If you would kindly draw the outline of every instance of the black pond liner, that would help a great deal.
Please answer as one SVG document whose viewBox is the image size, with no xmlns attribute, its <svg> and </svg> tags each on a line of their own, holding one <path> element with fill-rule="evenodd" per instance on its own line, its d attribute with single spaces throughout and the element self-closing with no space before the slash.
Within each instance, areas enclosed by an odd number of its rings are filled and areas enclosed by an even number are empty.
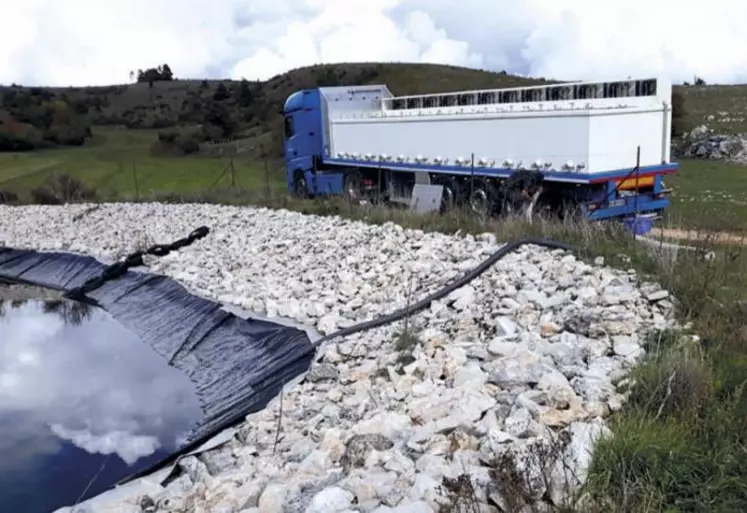
<svg viewBox="0 0 747 513">
<path fill-rule="evenodd" d="M 198 447 L 223 430 L 241 422 L 246 415 L 261 410 L 281 391 L 283 386 L 308 370 L 314 357 L 315 348 L 305 331 L 264 320 L 244 319 L 222 309 L 220 304 L 191 294 L 177 282 L 164 276 L 129 270 L 119 278 L 109 281 L 86 295 L 86 301 L 107 311 L 114 319 L 137 335 L 141 341 L 149 345 L 172 366 L 186 374 L 196 388 L 203 415 L 187 444 L 175 453 L 125 481 L 147 474 L 165 466 Z M 87 280 L 100 274 L 107 266 L 92 257 L 59 252 L 41 252 L 0 247 L 0 280 L 8 283 L 33 285 L 64 292 L 81 285 Z"/>
<path fill-rule="evenodd" d="M 130 271 L 90 292 L 85 299 L 109 312 L 113 318 L 132 331 L 169 361 L 170 365 L 184 372 L 196 386 L 204 416 L 190 438 L 191 442 L 164 460 L 120 482 L 124 483 L 154 472 L 177 460 L 180 456 L 201 450 L 222 431 L 241 422 L 247 414 L 263 409 L 282 390 L 283 386 L 308 370 L 318 347 L 326 341 L 387 325 L 427 308 L 434 301 L 441 299 L 480 276 L 501 259 L 528 244 L 552 250 L 575 251 L 569 244 L 542 238 L 527 237 L 506 243 L 471 270 L 418 301 L 391 313 L 345 328 L 322 337 L 312 343 L 305 331 L 259 319 L 243 319 L 223 310 L 219 304 L 190 294 L 183 286 L 163 276 Z M 61 291 L 69 291 L 100 275 L 106 266 L 93 258 L 66 253 L 19 250 L 0 247 L 0 281 L 40 286 Z"/>
</svg>

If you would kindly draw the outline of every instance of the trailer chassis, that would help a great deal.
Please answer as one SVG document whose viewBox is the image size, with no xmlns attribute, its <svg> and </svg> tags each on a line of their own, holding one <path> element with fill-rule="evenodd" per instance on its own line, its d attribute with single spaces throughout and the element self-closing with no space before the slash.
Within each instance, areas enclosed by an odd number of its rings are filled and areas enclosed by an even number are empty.
<svg viewBox="0 0 747 513">
<path fill-rule="evenodd" d="M 465 208 L 477 214 L 497 216 L 521 213 L 528 217 L 537 214 L 586 217 L 591 220 L 621 220 L 636 233 L 647 233 L 669 203 L 667 196 L 671 191 L 664 186 L 663 175 L 677 171 L 677 163 L 659 166 L 654 169 L 637 167 L 611 175 L 593 176 L 575 176 L 574 180 L 535 170 L 508 170 L 502 175 L 488 175 L 480 170 L 457 174 L 426 169 L 398 169 L 384 165 L 350 165 L 344 162 L 319 160 L 312 168 L 302 172 L 297 169 L 294 180 L 289 175 L 289 183 L 303 184 L 306 190 L 295 194 L 302 197 L 343 195 L 352 200 L 366 200 L 373 203 L 410 205 L 415 184 L 442 186 L 441 212 Z"/>
</svg>

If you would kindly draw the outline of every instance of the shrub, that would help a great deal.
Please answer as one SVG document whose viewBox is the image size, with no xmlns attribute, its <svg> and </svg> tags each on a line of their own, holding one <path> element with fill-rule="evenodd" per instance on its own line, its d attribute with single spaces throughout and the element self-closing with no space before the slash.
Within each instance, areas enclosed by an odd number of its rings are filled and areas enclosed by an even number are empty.
<svg viewBox="0 0 747 513">
<path fill-rule="evenodd" d="M 177 138 L 176 143 L 181 152 L 186 155 L 196 153 L 200 150 L 200 145 L 198 141 L 194 135 L 181 135 Z"/>
<path fill-rule="evenodd" d="M 196 153 L 200 151 L 199 133 L 193 132 L 161 131 L 158 135 L 158 141 L 153 144 L 151 151 L 156 154 L 183 155 L 187 155 Z"/>
<path fill-rule="evenodd" d="M 81 180 L 66 174 L 55 174 L 46 179 L 44 183 L 31 191 L 31 195 L 34 202 L 38 204 L 55 205 L 79 201 L 93 201 L 96 197 L 96 193 L 95 189 L 88 186 Z"/>
<path fill-rule="evenodd" d="M 684 95 L 680 91 L 674 90 L 672 93 L 672 122 L 671 133 L 673 137 L 678 137 L 684 134 L 689 128 L 685 120 L 687 114 Z"/>
<path fill-rule="evenodd" d="M 159 131 L 158 135 L 158 139 L 160 143 L 165 144 L 171 144 L 175 143 L 178 133 L 175 131 Z"/>
</svg>

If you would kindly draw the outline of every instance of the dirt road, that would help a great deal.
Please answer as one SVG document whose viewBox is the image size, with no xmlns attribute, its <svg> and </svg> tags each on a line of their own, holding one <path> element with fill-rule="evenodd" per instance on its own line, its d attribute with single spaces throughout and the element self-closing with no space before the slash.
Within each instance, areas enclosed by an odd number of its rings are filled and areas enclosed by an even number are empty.
<svg viewBox="0 0 747 513">
<path fill-rule="evenodd" d="M 688 230 L 668 228 L 654 228 L 651 232 L 651 236 L 658 238 L 671 239 L 683 241 L 710 241 L 716 243 L 739 245 L 747 245 L 747 234 L 727 232 L 718 232 L 706 231 Z"/>
</svg>

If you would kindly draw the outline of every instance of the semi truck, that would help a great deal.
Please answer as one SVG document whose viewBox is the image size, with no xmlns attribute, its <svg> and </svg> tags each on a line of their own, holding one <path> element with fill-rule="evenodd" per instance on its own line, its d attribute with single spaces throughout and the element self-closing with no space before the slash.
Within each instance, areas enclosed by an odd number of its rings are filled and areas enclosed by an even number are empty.
<svg viewBox="0 0 747 513">
<path fill-rule="evenodd" d="M 597 82 L 566 82 L 535 86 L 400 96 L 394 96 L 385 84 L 304 89 L 290 94 L 284 105 L 284 147 L 288 192 L 302 198 L 337 195 L 411 205 L 435 197 L 437 209 L 467 208 L 480 213 L 497 215 L 515 210 L 569 212 L 594 220 L 619 220 L 638 233 L 647 233 L 670 203 L 663 177 L 678 170 L 678 163 L 671 161 L 672 83 L 664 77 Z"/>
</svg>

